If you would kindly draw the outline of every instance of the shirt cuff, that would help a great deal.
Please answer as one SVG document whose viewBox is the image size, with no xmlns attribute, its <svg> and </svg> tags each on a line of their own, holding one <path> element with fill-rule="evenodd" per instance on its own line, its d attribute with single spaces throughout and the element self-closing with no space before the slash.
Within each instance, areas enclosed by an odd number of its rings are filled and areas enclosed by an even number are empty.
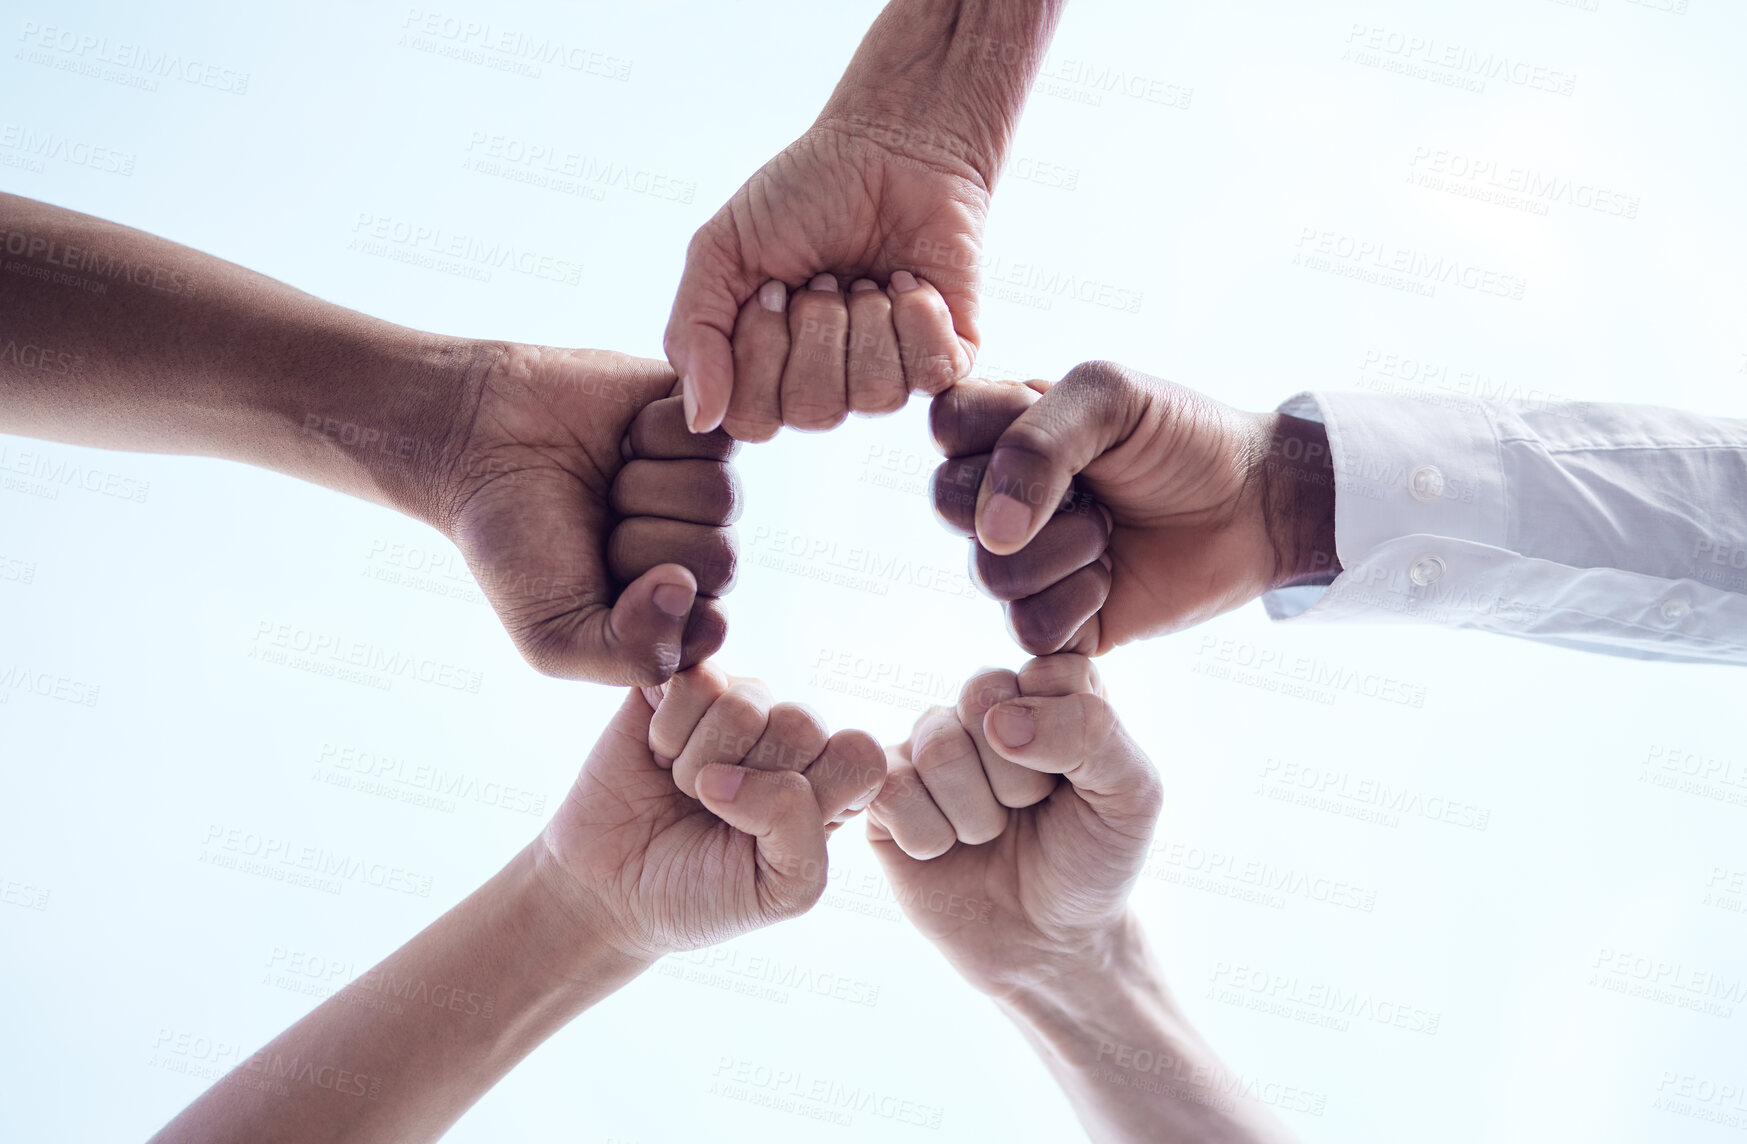
<svg viewBox="0 0 1747 1144">
<path fill-rule="evenodd" d="M 1464 570 L 1440 550 L 1468 543 L 1495 550 L 1505 548 L 1509 516 L 1497 428 L 1486 406 L 1432 410 L 1410 399 L 1351 393 L 1303 393 L 1281 404 L 1280 412 L 1322 422 L 1327 430 L 1336 492 L 1335 521 L 1336 552 L 1344 570 L 1329 587 L 1292 588 L 1266 593 L 1262 599 L 1270 617 L 1283 620 L 1314 610 L 1332 619 L 1334 613 L 1356 616 L 1430 619 L 1419 609 L 1424 589 L 1438 584 L 1442 592 L 1465 593 Z M 1423 543 L 1404 545 L 1412 537 Z"/>
</svg>

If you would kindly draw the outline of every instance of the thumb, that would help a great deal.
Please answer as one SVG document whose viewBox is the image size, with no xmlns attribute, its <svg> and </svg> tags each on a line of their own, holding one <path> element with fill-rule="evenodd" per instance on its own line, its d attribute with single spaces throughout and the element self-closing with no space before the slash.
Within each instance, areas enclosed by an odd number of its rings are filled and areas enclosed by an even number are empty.
<svg viewBox="0 0 1747 1144">
<path fill-rule="evenodd" d="M 1149 761 L 1123 728 L 1112 707 L 1099 695 L 1082 693 L 1059 696 L 1023 696 L 995 705 L 985 713 L 982 727 L 992 749 L 1003 758 L 1030 770 L 1062 774 L 1093 811 L 1107 822 L 1143 820 L 1149 830 L 1162 802 L 1161 782 Z"/>
<path fill-rule="evenodd" d="M 1146 407 L 1146 396 L 1131 370 L 1108 363 L 1086 363 L 1074 369 L 1016 417 L 995 442 L 978 494 L 975 521 L 978 541 L 994 555 L 1011 555 L 1029 543 L 1062 503 L 1076 475 L 1106 451 L 1134 432 Z"/>
<path fill-rule="evenodd" d="M 718 215 L 697 232 L 688 250 L 686 264 L 664 336 L 664 349 L 680 380 L 686 424 L 693 433 L 707 433 L 719 427 L 728 409 L 734 381 L 731 337 L 742 305 L 753 289 L 733 243 L 723 236 L 730 225 Z"/>
<path fill-rule="evenodd" d="M 697 581 L 689 568 L 671 563 L 650 568 L 622 590 L 610 611 L 596 612 L 597 630 L 579 633 L 584 643 L 600 647 L 608 660 L 617 664 L 643 684 L 659 684 L 670 678 L 680 667 L 686 630 L 697 594 Z"/>
<path fill-rule="evenodd" d="M 794 917 L 807 911 L 823 893 L 827 877 L 826 835 L 812 787 L 802 774 L 792 771 L 767 771 L 713 762 L 701 768 L 697 777 L 698 796 L 704 806 L 727 824 L 755 839 L 759 864 L 759 901 L 773 921 Z"/>
</svg>

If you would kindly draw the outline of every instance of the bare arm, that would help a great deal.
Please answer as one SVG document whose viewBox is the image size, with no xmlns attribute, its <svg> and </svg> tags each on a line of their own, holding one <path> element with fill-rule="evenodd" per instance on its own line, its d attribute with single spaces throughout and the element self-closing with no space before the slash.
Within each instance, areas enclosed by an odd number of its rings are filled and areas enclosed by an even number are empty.
<svg viewBox="0 0 1747 1144">
<path fill-rule="evenodd" d="M 435 521 L 436 468 L 459 449 L 466 378 L 490 358 L 485 344 L 425 335 L 339 307 L 226 261 L 125 226 L 18 196 L 0 195 L 0 337 L 16 347 L 0 361 L 0 431 L 105 448 L 208 455 L 273 468 Z M 373 448 L 356 444 L 367 433 Z"/>
<path fill-rule="evenodd" d="M 1305 1090 L 1241 1077 L 1225 1066 L 1179 1011 L 1137 926 L 1130 919 L 1102 972 L 1078 974 L 1001 998 L 1000 1007 L 1016 1023 L 1053 1074 L 1093 1139 L 1102 1142 L 1167 1141 L 1200 1144 L 1288 1144 L 1293 1138 L 1265 1106 L 1308 1112 L 1319 1097 Z"/>
<path fill-rule="evenodd" d="M 731 680 L 707 665 L 677 675 L 661 692 L 631 690 L 545 831 L 481 888 L 219 1081 L 156 1135 L 157 1143 L 315 1144 L 430 1141 L 441 1135 L 520 1060 L 569 1021 L 668 953 L 715 944 L 807 911 L 826 887 L 828 826 L 871 797 L 886 775 L 881 750 L 869 736 L 850 730 L 831 735 L 804 708 L 774 703 L 757 681 Z M 786 760 L 793 769 L 767 770 L 768 756 Z M 658 763 L 652 741 L 674 753 Z"/>
<path fill-rule="evenodd" d="M 193 1103 L 155 1137 L 154 1141 L 434 1141 L 521 1059 L 579 1013 L 633 978 L 650 964 L 619 953 L 597 931 L 571 924 L 541 876 L 537 841 L 474 893 L 371 970 L 266 1045 Z"/>
<path fill-rule="evenodd" d="M 547 674 L 605 682 L 654 684 L 711 654 L 722 643 L 726 621 L 712 599 L 732 582 L 731 515 L 700 504 L 695 461 L 726 461 L 732 446 L 726 437 L 682 439 L 658 429 L 678 415 L 673 375 L 663 364 L 601 351 L 563 350 L 424 334 L 339 307 L 218 258 L 124 226 L 17 196 L 0 195 L 0 431 L 106 448 L 205 455 L 263 466 L 391 507 L 437 528 L 458 545 L 525 656 Z M 646 409 L 638 438 L 651 452 L 622 451 L 621 441 Z M 613 504 L 610 486 L 629 460 L 640 461 Z M 709 485 L 731 488 L 732 478 L 725 465 L 709 470 Z"/>
</svg>

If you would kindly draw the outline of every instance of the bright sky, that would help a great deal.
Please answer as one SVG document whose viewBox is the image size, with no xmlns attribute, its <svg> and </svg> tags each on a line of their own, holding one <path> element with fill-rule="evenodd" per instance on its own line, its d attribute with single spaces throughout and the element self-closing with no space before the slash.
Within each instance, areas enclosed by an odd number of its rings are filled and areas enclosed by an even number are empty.
<svg viewBox="0 0 1747 1144">
<path fill-rule="evenodd" d="M 0 1138 L 142 1139 L 217 1076 L 482 882 L 539 828 L 618 698 L 612 689 L 544 680 L 523 664 L 445 540 L 386 511 L 277 476 L 213 461 L 111 454 L 0 437 L 0 676 L 65 679 L 60 698 L 0 685 L 0 979 L 12 982 L 0 1047 Z M 1747 12 L 1724 0 L 1197 4 L 1072 0 L 989 222 L 984 370 L 1052 378 L 1084 358 L 1113 358 L 1254 409 L 1314 388 L 1648 402 L 1747 416 L 1747 174 L 1741 152 Z M 1136 899 L 1183 1004 L 1228 1062 L 1263 1088 L 1311 1093 L 1319 1113 L 1284 1113 L 1307 1140 L 1727 1140 L 1706 1111 L 1747 1118 L 1747 1087 L 1743 677 L 1728 669 L 1632 662 L 1416 626 L 1273 626 L 1255 605 L 1194 631 L 1107 657 L 1110 692 L 1168 783 L 1158 851 Z M 323 0 L 163 4 L 0 2 L 0 187 L 158 232 L 371 314 L 438 331 L 656 354 L 688 236 L 751 171 L 809 124 L 879 5 L 690 0 L 413 7 Z M 455 1128 L 453 1141 L 1020 1141 L 1077 1139 L 1072 1115 L 1018 1035 L 909 930 L 855 828 L 833 841 L 833 890 L 809 917 L 652 971 L 539 1050 Z M 996 607 L 966 587 L 962 545 L 935 526 L 921 492 L 934 461 L 920 402 L 896 416 L 745 451 L 744 563 L 723 664 L 888 740 L 981 664 L 1018 664 Z M 480 674 L 476 694 L 398 679 L 386 690 L 321 677 L 252 655 L 282 627 Z M 402 886 L 299 887 L 213 861 L 265 837 L 400 871 Z M 535 250 L 563 274 L 467 276 L 417 264 L 419 231 Z M 1427 295 L 1329 272 L 1363 256 L 1475 268 L 1507 296 L 1444 281 Z M 1699 1013 L 1599 965 L 1650 965 L 1715 984 L 1730 1015 Z M 1302 785 L 1403 800 L 1391 821 L 1328 810 L 1291 801 Z M 808 1115 L 814 1083 L 880 1098 L 837 1128 Z M 1651 784 L 1690 758 L 1714 777 L 1695 792 Z M 534 63 L 501 45 L 562 41 L 565 62 Z M 1343 1029 L 1306 997 L 1359 996 Z M 1254 870 L 1291 888 L 1258 903 L 1240 895 Z M 1333 681 L 1308 698 L 1278 690 L 1298 673 Z"/>
</svg>

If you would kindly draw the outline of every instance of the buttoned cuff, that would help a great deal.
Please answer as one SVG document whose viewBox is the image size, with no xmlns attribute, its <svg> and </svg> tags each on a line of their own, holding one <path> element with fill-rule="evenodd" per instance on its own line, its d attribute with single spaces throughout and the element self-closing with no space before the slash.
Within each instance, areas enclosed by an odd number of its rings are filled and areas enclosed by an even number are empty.
<svg viewBox="0 0 1747 1144">
<path fill-rule="evenodd" d="M 1432 408 L 1409 399 L 1353 393 L 1303 393 L 1282 404 L 1279 411 L 1324 423 L 1328 437 L 1336 492 L 1335 547 L 1344 571 L 1328 588 L 1295 588 L 1266 593 L 1262 599 L 1271 617 L 1284 620 L 1313 610 L 1330 619 L 1337 614 L 1378 618 L 1416 613 L 1423 590 L 1441 584 L 1441 591 L 1462 591 L 1461 569 L 1453 573 L 1445 548 L 1461 542 L 1504 550 L 1509 516 L 1497 428 L 1487 407 L 1477 404 L 1466 410 Z"/>
</svg>

